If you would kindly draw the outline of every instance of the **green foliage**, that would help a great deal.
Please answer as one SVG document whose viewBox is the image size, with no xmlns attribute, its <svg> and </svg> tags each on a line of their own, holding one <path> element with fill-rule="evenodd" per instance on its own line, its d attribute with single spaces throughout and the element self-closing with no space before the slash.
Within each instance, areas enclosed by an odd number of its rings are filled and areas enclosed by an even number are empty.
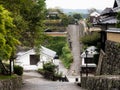
<svg viewBox="0 0 120 90">
<path fill-rule="evenodd" d="M 85 36 L 80 39 L 84 45 L 90 46 L 95 45 L 93 46 L 97 46 L 98 42 L 100 42 L 100 34 L 96 32 L 93 33 Z"/>
<path fill-rule="evenodd" d="M 21 40 L 22 45 L 28 46 L 30 47 L 39 46 L 43 41 L 44 33 L 43 35 L 44 26 L 43 22 L 45 14 L 44 11 L 45 13 L 45 0 L 17 0 L 0 0 L 0 4 L 1 4 L 12 13 L 11 15 L 14 19 L 14 23 L 16 26 L 13 30 L 12 28 L 13 34 L 20 42 Z M 10 24 L 9 25 L 10 27 Z"/>
<path fill-rule="evenodd" d="M 73 14 L 73 17 L 78 20 L 82 19 L 82 18 L 81 14 L 77 13 Z"/>
<path fill-rule="evenodd" d="M 44 69 L 39 68 L 37 71 L 42 75 L 44 75 L 45 71 Z"/>
<path fill-rule="evenodd" d="M 68 69 L 70 68 L 72 61 L 73 63 L 73 58 L 70 50 L 67 44 L 65 44 L 65 45 L 62 49 L 62 54 L 61 59 L 65 67 Z"/>
<path fill-rule="evenodd" d="M 10 58 L 13 54 L 14 53 L 15 53 L 16 46 L 21 43 L 19 43 L 19 42 L 14 35 L 13 30 L 15 26 L 13 23 L 13 18 L 11 17 L 11 13 L 0 5 L 0 52 L 1 50 L 0 55 L 0 60 L 6 60 Z"/>
<path fill-rule="evenodd" d="M 54 64 L 49 62 L 49 63 L 44 64 L 43 67 L 44 70 L 47 71 L 54 73 L 55 71 L 55 65 Z"/>
<path fill-rule="evenodd" d="M 48 26 L 52 25 L 53 26 L 57 26 L 55 25 L 60 26 L 61 26 L 61 20 L 44 20 L 44 23 Z"/>
<path fill-rule="evenodd" d="M 59 9 L 55 8 L 53 9 L 47 9 L 46 13 L 46 17 L 45 24 L 47 27 L 48 28 L 52 30 L 53 31 L 61 31 L 61 26 L 62 27 L 64 27 L 64 29 L 62 31 L 65 31 L 65 27 L 69 24 L 68 23 L 68 16 L 67 15 L 63 13 L 64 12 Z M 51 27 L 52 25 L 52 29 Z M 57 27 L 57 28 L 56 29 L 56 27 Z"/>
<path fill-rule="evenodd" d="M 0 75 L 0 80 L 7 79 L 9 79 L 17 77 L 16 75 Z"/>
<path fill-rule="evenodd" d="M 70 15 L 68 17 L 68 23 L 71 24 L 75 24 L 75 22 L 76 22 L 74 17 Z"/>
<path fill-rule="evenodd" d="M 117 17 L 118 21 L 116 25 L 117 28 L 120 28 L 120 12 L 118 12 Z"/>
<path fill-rule="evenodd" d="M 120 43 L 116 43 L 116 46 L 119 50 L 120 46 Z"/>
<path fill-rule="evenodd" d="M 97 52 L 101 51 L 100 50 L 101 45 L 100 42 L 100 33 L 94 32 L 94 33 L 87 35 L 81 38 L 82 43 L 84 44 L 83 47 L 85 49 L 89 46 L 96 46 L 97 48 Z M 95 54 L 93 59 L 94 59 L 95 64 L 98 64 L 99 56 L 99 54 Z"/>
<path fill-rule="evenodd" d="M 58 73 L 57 73 L 55 69 L 56 69 L 56 67 L 53 63 L 49 62 L 50 63 L 46 63 L 43 65 L 43 69 L 38 69 L 38 72 L 42 74 L 46 79 L 55 80 L 59 79 L 62 75 Z"/>
<path fill-rule="evenodd" d="M 23 73 L 23 67 L 16 65 L 14 67 L 14 73 L 21 76 Z"/>
<path fill-rule="evenodd" d="M 66 15 L 62 15 L 61 18 L 61 24 L 64 26 L 68 26 L 69 22 L 68 16 Z"/>
<path fill-rule="evenodd" d="M 59 57 L 62 53 L 62 49 L 66 42 L 66 37 L 48 37 L 46 41 L 44 42 L 47 42 L 43 44 L 48 48 L 49 48 L 57 52 L 57 53 Z"/>
</svg>

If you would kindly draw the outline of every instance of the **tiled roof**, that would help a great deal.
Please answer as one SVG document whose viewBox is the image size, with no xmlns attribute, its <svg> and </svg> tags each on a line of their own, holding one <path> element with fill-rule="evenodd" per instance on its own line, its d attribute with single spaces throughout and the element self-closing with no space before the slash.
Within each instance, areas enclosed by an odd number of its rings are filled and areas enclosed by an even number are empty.
<svg viewBox="0 0 120 90">
<path fill-rule="evenodd" d="M 109 17 L 107 17 L 99 19 L 99 22 L 98 20 L 96 24 L 116 24 L 118 20 L 113 16 Z"/>
<path fill-rule="evenodd" d="M 120 7 L 120 0 L 116 0 L 118 7 Z"/>
<path fill-rule="evenodd" d="M 56 52 L 52 50 L 45 47 L 41 46 L 40 51 L 40 53 L 42 53 L 51 57 L 55 57 L 56 56 Z M 33 53 L 35 53 L 35 50 L 33 49 L 31 49 L 25 52 L 21 52 L 17 53 L 17 56 L 21 56 L 20 57 L 24 55 L 28 54 L 32 52 Z"/>
<path fill-rule="evenodd" d="M 106 8 L 101 12 L 101 16 L 102 15 L 108 14 L 113 12 L 112 8 Z"/>
<path fill-rule="evenodd" d="M 115 7 L 117 8 L 113 8 L 113 12 L 120 12 L 120 7 Z"/>
<path fill-rule="evenodd" d="M 91 13 L 90 16 L 96 16 L 97 17 L 101 15 L 99 13 L 95 11 L 96 12 Z"/>
<path fill-rule="evenodd" d="M 113 11 L 115 12 L 119 12 L 120 10 L 120 0 L 115 0 L 113 7 Z"/>
<path fill-rule="evenodd" d="M 52 50 L 45 47 L 41 46 L 41 53 L 43 53 L 52 57 L 55 57 L 56 53 L 56 52 Z"/>
<path fill-rule="evenodd" d="M 117 23 L 117 19 L 113 17 L 107 17 L 109 18 L 105 18 L 98 23 L 105 24 L 107 23 L 108 24 L 113 24 Z"/>
</svg>

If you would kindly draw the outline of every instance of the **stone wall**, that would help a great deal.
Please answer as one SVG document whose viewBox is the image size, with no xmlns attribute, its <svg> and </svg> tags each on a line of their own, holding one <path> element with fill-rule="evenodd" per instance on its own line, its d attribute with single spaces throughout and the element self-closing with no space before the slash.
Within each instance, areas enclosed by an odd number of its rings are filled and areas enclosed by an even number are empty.
<svg viewBox="0 0 120 90">
<path fill-rule="evenodd" d="M 87 89 L 88 90 L 120 90 L 120 76 L 110 76 L 106 75 L 104 76 L 90 76 L 86 78 L 87 77 L 82 77 L 81 81 L 81 85 L 82 87 Z"/>
<path fill-rule="evenodd" d="M 106 58 L 103 58 L 102 62 L 101 71 L 101 75 L 120 75 L 120 43 L 118 43 L 110 41 L 106 41 L 105 54 L 106 52 Z"/>
<path fill-rule="evenodd" d="M 18 76 L 17 77 L 10 79 L 0 80 L 0 90 L 18 90 L 18 88 L 20 88 L 22 84 L 22 77 Z"/>
</svg>

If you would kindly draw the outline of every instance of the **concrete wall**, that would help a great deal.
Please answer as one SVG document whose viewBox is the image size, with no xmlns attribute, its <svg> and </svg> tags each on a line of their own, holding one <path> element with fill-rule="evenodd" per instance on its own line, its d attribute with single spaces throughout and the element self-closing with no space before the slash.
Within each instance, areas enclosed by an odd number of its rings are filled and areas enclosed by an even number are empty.
<svg viewBox="0 0 120 90">
<path fill-rule="evenodd" d="M 19 76 L 11 79 L 0 80 L 0 90 L 18 90 L 22 85 L 22 77 Z"/>
</svg>

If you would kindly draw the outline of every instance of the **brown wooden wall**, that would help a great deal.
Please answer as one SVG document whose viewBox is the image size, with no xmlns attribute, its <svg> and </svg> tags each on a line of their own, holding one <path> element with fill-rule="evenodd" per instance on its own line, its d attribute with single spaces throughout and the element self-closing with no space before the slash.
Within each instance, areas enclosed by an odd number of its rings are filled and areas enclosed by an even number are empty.
<svg viewBox="0 0 120 90">
<path fill-rule="evenodd" d="M 108 40 L 116 42 L 120 42 L 120 33 L 117 33 L 107 32 L 107 40 Z"/>
</svg>

